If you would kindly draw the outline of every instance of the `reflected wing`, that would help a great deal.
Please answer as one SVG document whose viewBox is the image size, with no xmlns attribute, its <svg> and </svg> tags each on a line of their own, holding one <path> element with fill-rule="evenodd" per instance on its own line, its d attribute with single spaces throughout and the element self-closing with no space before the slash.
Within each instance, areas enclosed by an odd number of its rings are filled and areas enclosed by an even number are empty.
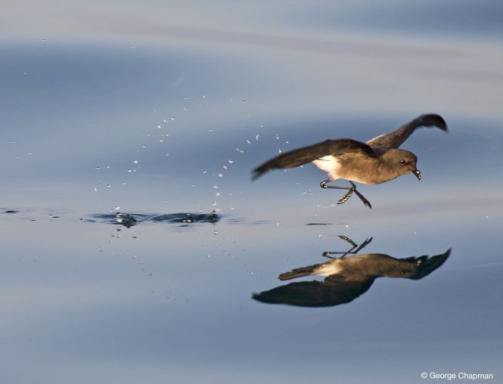
<svg viewBox="0 0 503 384">
<path fill-rule="evenodd" d="M 447 125 L 444 119 L 439 114 L 424 114 L 405 124 L 396 130 L 386 134 L 378 136 L 366 142 L 371 148 L 398 148 L 418 127 L 436 127 L 446 132 L 447 132 Z"/>
<path fill-rule="evenodd" d="M 279 286 L 268 291 L 264 291 L 253 295 L 253 299 L 264 303 L 283 304 L 306 307 L 328 307 L 351 302 L 356 298 L 367 291 L 375 279 L 370 279 L 363 281 L 342 281 L 336 278 L 332 280 L 329 276 L 324 282 L 316 281 L 297 282 Z"/>
<path fill-rule="evenodd" d="M 309 146 L 290 151 L 282 154 L 266 162 L 254 169 L 252 179 L 254 180 L 268 171 L 273 169 L 290 168 L 296 167 L 313 161 L 327 155 L 331 155 L 336 156 L 349 153 L 357 153 L 375 157 L 376 155 L 372 149 L 367 144 L 350 139 L 338 139 L 334 140 L 328 140 Z"/>
</svg>

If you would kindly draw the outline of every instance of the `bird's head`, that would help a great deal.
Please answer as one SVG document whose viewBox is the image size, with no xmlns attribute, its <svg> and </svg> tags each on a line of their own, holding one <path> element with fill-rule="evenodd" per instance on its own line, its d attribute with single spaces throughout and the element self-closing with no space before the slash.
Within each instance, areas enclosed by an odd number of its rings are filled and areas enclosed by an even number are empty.
<svg viewBox="0 0 503 384">
<path fill-rule="evenodd" d="M 421 172 L 417 168 L 417 156 L 412 152 L 400 149 L 389 149 L 383 156 L 388 164 L 392 167 L 393 171 L 399 176 L 405 175 L 411 173 L 415 175 L 418 180 L 421 180 Z"/>
</svg>

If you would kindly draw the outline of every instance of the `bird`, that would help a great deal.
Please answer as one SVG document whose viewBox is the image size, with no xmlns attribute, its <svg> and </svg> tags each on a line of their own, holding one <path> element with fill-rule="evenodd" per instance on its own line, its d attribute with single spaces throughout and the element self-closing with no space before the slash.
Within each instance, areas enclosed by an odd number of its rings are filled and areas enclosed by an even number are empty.
<svg viewBox="0 0 503 384">
<path fill-rule="evenodd" d="M 338 204 L 343 204 L 355 193 L 366 207 L 372 208 L 370 201 L 358 191 L 355 182 L 363 184 L 380 184 L 410 173 L 414 174 L 420 182 L 422 175 L 417 168 L 417 156 L 412 152 L 399 148 L 416 129 L 422 127 L 436 127 L 445 132 L 448 131 L 447 123 L 441 115 L 433 113 L 427 113 L 417 117 L 389 133 L 382 134 L 369 140 L 365 143 L 350 138 L 332 139 L 283 153 L 260 165 L 252 171 L 252 180 L 255 180 L 269 171 L 275 169 L 294 168 L 311 162 L 317 167 L 328 174 L 328 178 L 320 182 L 321 189 L 336 189 L 347 190 L 346 194 L 338 200 Z M 330 185 L 328 184 L 340 179 L 349 180 L 350 187 Z"/>
<path fill-rule="evenodd" d="M 279 279 L 283 281 L 301 277 L 314 276 L 322 276 L 326 278 L 322 281 L 317 280 L 297 282 L 279 286 L 267 291 L 253 294 L 252 298 L 262 303 L 277 304 L 285 304 L 304 307 L 329 307 L 350 302 L 368 291 L 377 277 L 404 278 L 418 280 L 428 275 L 440 267 L 448 258 L 451 252 L 450 248 L 444 253 L 432 256 L 411 257 L 399 259 L 386 254 L 374 253 L 362 254 L 346 257 L 335 258 L 327 262 L 294 269 L 279 275 Z"/>
</svg>

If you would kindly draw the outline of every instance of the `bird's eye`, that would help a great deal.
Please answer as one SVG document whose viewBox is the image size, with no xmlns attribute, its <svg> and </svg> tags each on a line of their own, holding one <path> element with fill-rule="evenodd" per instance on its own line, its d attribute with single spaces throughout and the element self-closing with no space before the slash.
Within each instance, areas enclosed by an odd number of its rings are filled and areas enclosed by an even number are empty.
<svg viewBox="0 0 503 384">
<path fill-rule="evenodd" d="M 406 165 L 406 161 L 402 159 L 401 161 L 400 159 L 400 164 L 404 165 L 405 163 Z"/>
</svg>

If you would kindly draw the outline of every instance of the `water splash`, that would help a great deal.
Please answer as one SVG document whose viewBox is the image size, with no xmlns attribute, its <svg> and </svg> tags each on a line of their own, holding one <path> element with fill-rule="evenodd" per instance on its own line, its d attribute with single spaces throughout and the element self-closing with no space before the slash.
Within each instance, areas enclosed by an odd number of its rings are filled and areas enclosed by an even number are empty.
<svg viewBox="0 0 503 384">
<path fill-rule="evenodd" d="M 121 212 L 91 215 L 92 219 L 87 221 L 119 225 L 129 228 L 142 223 L 160 223 L 181 224 L 185 226 L 189 224 L 202 223 L 217 223 L 222 218 L 214 210 L 208 214 L 204 213 L 189 213 L 183 212 L 179 213 L 159 214 L 122 213 Z"/>
</svg>

